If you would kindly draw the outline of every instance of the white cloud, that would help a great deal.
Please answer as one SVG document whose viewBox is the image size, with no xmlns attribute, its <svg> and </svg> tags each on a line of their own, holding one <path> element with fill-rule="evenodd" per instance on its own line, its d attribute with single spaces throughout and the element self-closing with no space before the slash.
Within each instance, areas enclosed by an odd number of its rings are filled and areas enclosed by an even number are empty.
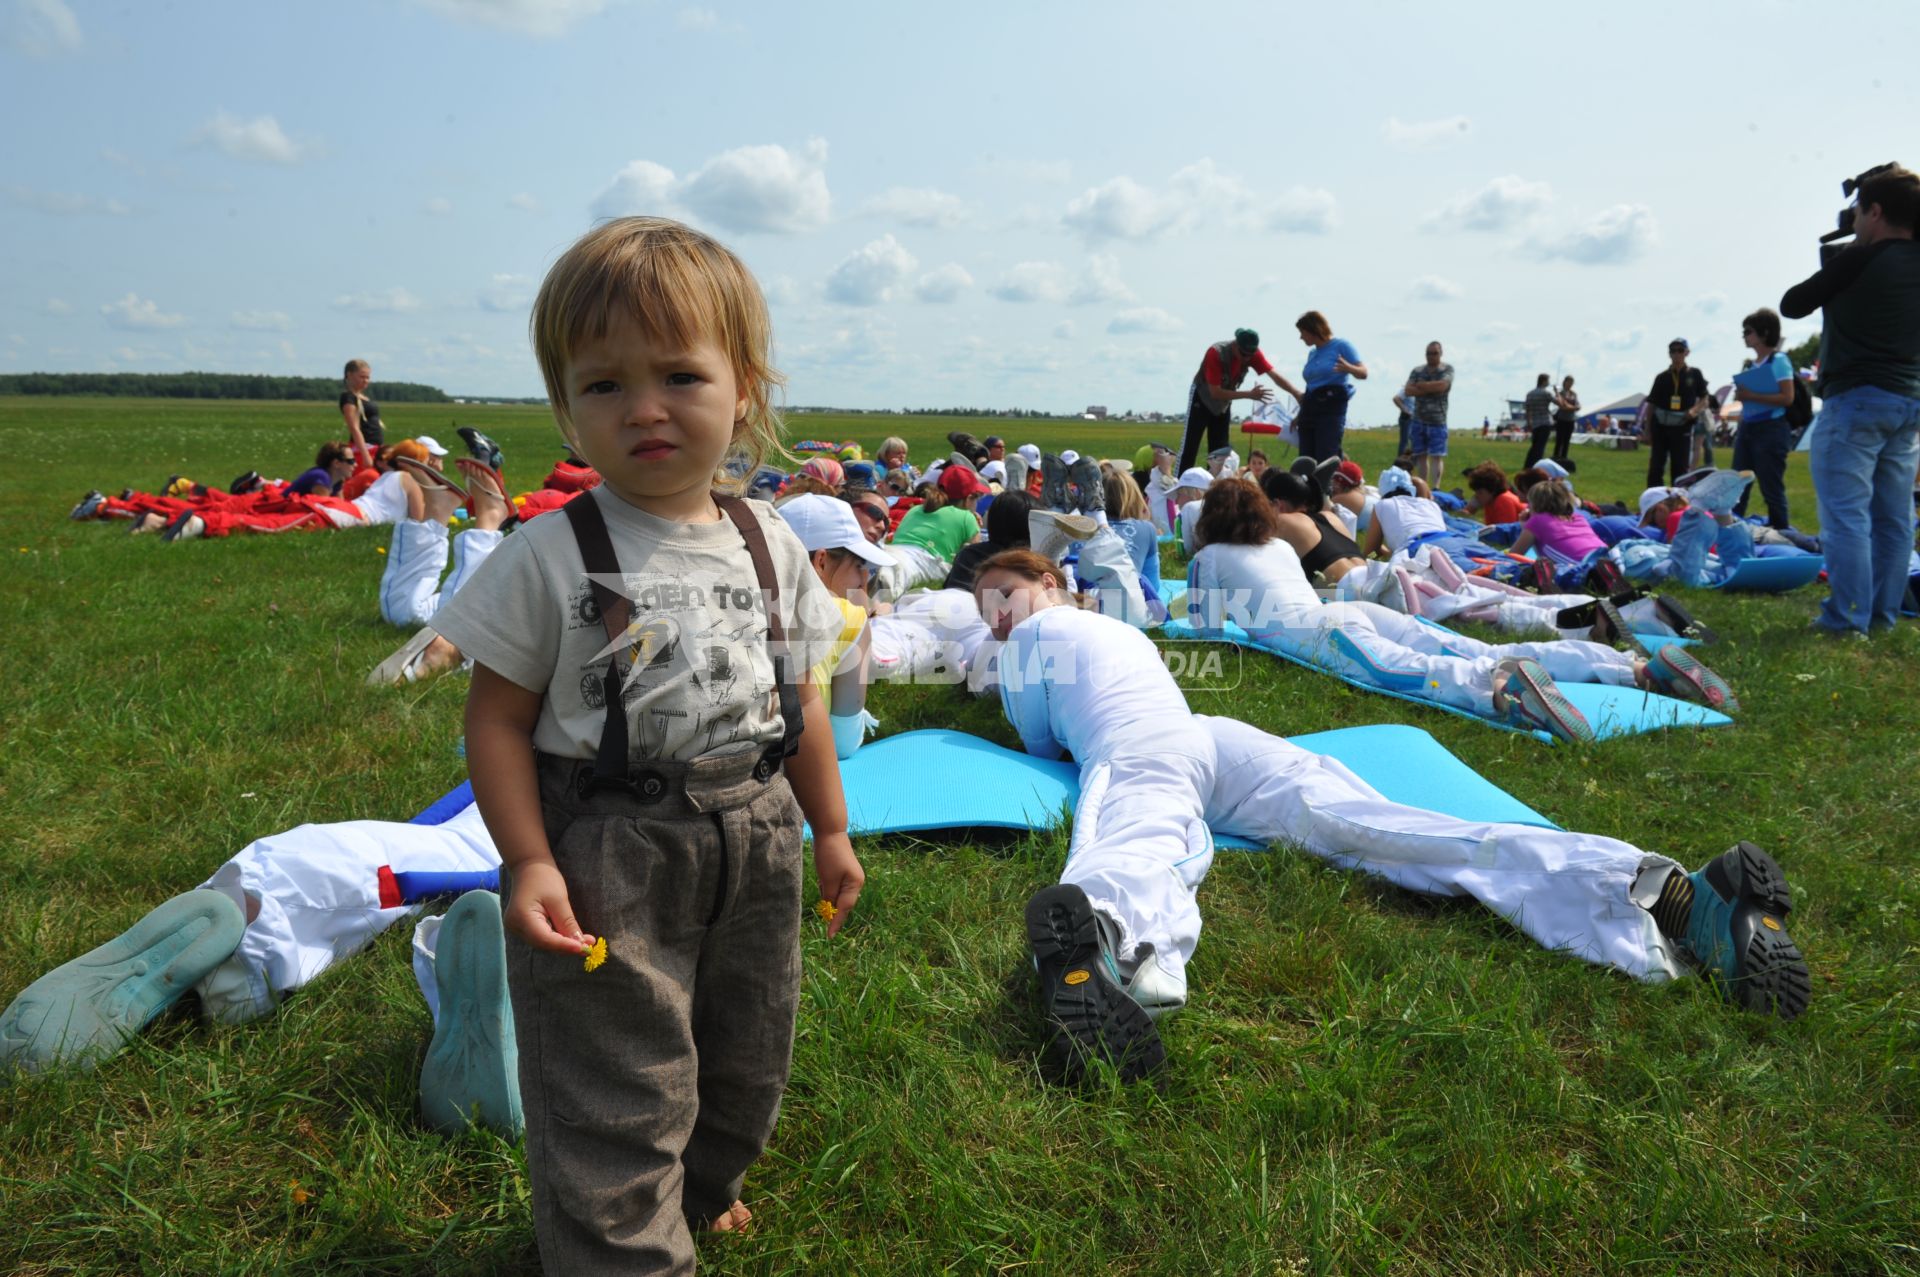
<svg viewBox="0 0 1920 1277">
<path fill-rule="evenodd" d="M 77 51 L 84 45 L 84 38 L 75 15 L 62 0 L 13 0 L 4 19 L 0 21 L 0 43 L 31 58 L 48 59 Z"/>
<path fill-rule="evenodd" d="M 950 229 L 961 225 L 966 219 L 966 206 L 959 197 L 931 188 L 912 188 L 894 187 L 884 192 L 865 206 L 865 211 L 872 215 L 889 218 L 910 226 L 943 229 Z"/>
<path fill-rule="evenodd" d="M 538 214 L 544 212 L 544 206 L 538 198 L 527 192 L 518 192 L 507 199 L 506 203 L 508 207 L 529 213 Z"/>
<path fill-rule="evenodd" d="M 822 317 L 821 321 L 798 326 L 796 330 L 808 332 L 812 340 L 776 352 L 782 367 L 836 367 L 865 368 L 895 363 L 896 355 L 891 332 L 865 314 L 849 318 L 845 312 L 838 312 L 837 320 Z"/>
<path fill-rule="evenodd" d="M 1063 320 L 1054 327 L 1053 332 L 1054 337 L 1061 340 L 1072 340 L 1076 334 L 1076 326 L 1072 320 Z"/>
<path fill-rule="evenodd" d="M 1139 307 L 1122 311 L 1114 316 L 1107 326 L 1107 331 L 1114 334 L 1135 333 L 1168 333 L 1180 331 L 1185 326 L 1181 320 L 1162 309 L 1155 307 Z"/>
<path fill-rule="evenodd" d="M 111 216 L 125 216 L 131 212 L 128 206 L 117 200 L 98 198 L 73 192 L 43 191 L 16 184 L 8 184 L 1 188 L 12 203 L 35 211 L 57 216 L 100 214 Z"/>
<path fill-rule="evenodd" d="M 1263 219 L 1266 230 L 1305 234 L 1327 234 L 1337 225 L 1338 217 L 1337 201 L 1330 191 L 1320 188 L 1293 187 L 1286 192 L 1265 209 Z"/>
<path fill-rule="evenodd" d="M 738 23 L 724 20 L 719 13 L 711 9 L 702 7 L 689 7 L 680 9 L 676 15 L 675 24 L 678 30 L 691 33 L 722 32 L 729 34 L 741 32 L 744 28 Z"/>
<path fill-rule="evenodd" d="M 989 290 L 991 295 L 1001 300 L 1014 303 L 1061 302 L 1065 300 L 1067 289 L 1065 273 L 1057 263 L 1042 261 L 1024 261 L 1011 266 Z"/>
<path fill-rule="evenodd" d="M 1462 114 L 1428 121 L 1404 122 L 1395 117 L 1390 117 L 1382 124 L 1382 135 L 1390 145 L 1413 149 L 1462 140 L 1470 133 L 1471 123 L 1469 117 Z"/>
<path fill-rule="evenodd" d="M 824 140 L 811 139 L 798 154 L 776 144 L 740 147 L 718 154 L 683 179 L 655 161 L 635 160 L 623 168 L 593 202 L 592 211 L 599 218 L 641 213 L 660 214 L 683 209 L 727 231 L 785 233 L 815 229 L 826 223 L 832 207 L 824 170 L 828 148 Z"/>
<path fill-rule="evenodd" d="M 186 322 L 182 314 L 162 312 L 156 302 L 139 297 L 130 291 L 126 296 L 114 302 L 102 305 L 99 309 L 113 327 L 135 330 L 149 330 L 175 328 Z"/>
<path fill-rule="evenodd" d="M 1067 300 L 1078 305 L 1110 304 L 1134 300 L 1135 295 L 1119 277 L 1118 262 L 1114 256 L 1097 254 L 1090 257 L 1086 272 L 1074 286 Z"/>
<path fill-rule="evenodd" d="M 415 0 L 427 8 L 463 22 L 543 37 L 553 37 L 564 33 L 577 23 L 602 12 L 607 6 L 607 0 Z"/>
<path fill-rule="evenodd" d="M 1521 373 L 1535 374 L 1546 370 L 1539 366 L 1542 360 L 1540 343 L 1527 341 L 1499 355 L 1480 361 L 1480 365 L 1493 372 L 1510 374 Z"/>
<path fill-rule="evenodd" d="M 1421 223 L 1426 229 L 1496 232 L 1512 229 L 1544 209 L 1553 199 L 1551 187 L 1547 182 L 1533 182 L 1514 175 L 1506 175 L 1494 179 L 1479 191 L 1458 197 L 1429 214 Z"/>
<path fill-rule="evenodd" d="M 49 297 L 45 302 L 43 308 L 45 313 L 52 316 L 63 316 L 70 315 L 73 311 L 73 305 L 60 298 Z"/>
<path fill-rule="evenodd" d="M 477 303 L 481 309 L 494 312 L 509 313 L 523 312 L 530 308 L 537 288 L 535 281 L 526 276 L 515 274 L 495 274 L 478 296 Z"/>
<path fill-rule="evenodd" d="M 1538 243 L 1535 249 L 1540 255 L 1588 265 L 1610 265 L 1628 262 L 1640 256 L 1657 238 L 1657 223 L 1650 209 L 1643 205 L 1620 204 L 1602 211 L 1580 228 L 1551 240 Z"/>
<path fill-rule="evenodd" d="M 1457 298 L 1461 295 L 1462 289 L 1457 283 L 1436 275 L 1425 275 L 1415 280 L 1411 286 L 1409 294 L 1412 299 L 1426 301 L 1445 301 Z"/>
<path fill-rule="evenodd" d="M 1639 326 L 1628 329 L 1603 332 L 1598 330 L 1588 329 L 1585 335 L 1587 341 L 1608 350 L 1625 351 L 1637 347 L 1643 339 L 1645 330 Z"/>
<path fill-rule="evenodd" d="M 889 233 L 867 244 L 844 259 L 831 271 L 826 281 L 825 292 L 829 300 L 848 305 L 871 306 L 891 299 L 896 289 L 905 282 L 918 265 L 917 260 Z"/>
<path fill-rule="evenodd" d="M 289 165 L 297 163 L 311 153 L 311 146 L 297 143 L 287 137 L 274 115 L 263 115 L 247 120 L 223 111 L 211 118 L 194 136 L 195 143 L 209 146 L 232 158 L 246 161 Z"/>
<path fill-rule="evenodd" d="M 1696 303 L 1696 308 L 1703 314 L 1711 316 L 1718 313 L 1727 304 L 1728 299 L 1724 293 L 1715 291 L 1702 296 Z"/>
<path fill-rule="evenodd" d="M 420 300 L 403 287 L 394 287 L 380 292 L 363 292 L 337 296 L 333 304 L 336 308 L 364 313 L 409 313 L 419 310 L 422 305 Z"/>
<path fill-rule="evenodd" d="M 1170 229 L 1181 222 L 1183 206 L 1179 201 L 1156 194 L 1129 177 L 1122 175 L 1089 189 L 1069 202 L 1062 219 L 1068 228 L 1093 241 L 1113 239 L 1145 240 Z"/>
<path fill-rule="evenodd" d="M 434 197 L 425 201 L 423 209 L 426 213 L 437 216 L 446 216 L 452 214 L 454 206 L 451 201 L 443 197 Z"/>
<path fill-rule="evenodd" d="M 233 328 L 249 331 L 269 331 L 282 332 L 290 330 L 292 323 L 290 316 L 280 311 L 234 311 L 229 318 Z"/>
<path fill-rule="evenodd" d="M 974 278 L 958 263 L 948 263 L 922 276 L 916 284 L 914 291 L 916 298 L 923 302 L 943 304 L 955 301 L 961 293 L 973 286 Z"/>
</svg>

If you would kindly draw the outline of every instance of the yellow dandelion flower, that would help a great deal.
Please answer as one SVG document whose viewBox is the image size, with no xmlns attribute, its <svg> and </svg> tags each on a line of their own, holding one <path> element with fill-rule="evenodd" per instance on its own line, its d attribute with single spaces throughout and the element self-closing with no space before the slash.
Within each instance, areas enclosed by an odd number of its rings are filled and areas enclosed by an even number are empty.
<svg viewBox="0 0 1920 1277">
<path fill-rule="evenodd" d="M 376 553 L 383 555 L 387 554 L 387 550 L 383 547 L 376 547 Z"/>
<path fill-rule="evenodd" d="M 596 939 L 586 952 L 584 960 L 584 970 L 589 973 L 594 971 L 606 962 L 608 948 L 606 938 L 603 936 Z"/>
<path fill-rule="evenodd" d="M 837 915 L 838 911 L 834 903 L 826 899 L 822 899 L 814 906 L 814 912 L 825 922 L 832 922 Z"/>
</svg>

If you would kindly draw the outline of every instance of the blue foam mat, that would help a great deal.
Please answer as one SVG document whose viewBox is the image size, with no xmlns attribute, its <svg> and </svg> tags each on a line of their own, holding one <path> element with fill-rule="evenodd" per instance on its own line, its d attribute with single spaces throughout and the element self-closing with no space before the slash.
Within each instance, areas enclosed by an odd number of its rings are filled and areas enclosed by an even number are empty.
<svg viewBox="0 0 1920 1277">
<path fill-rule="evenodd" d="M 1822 555 L 1806 554 L 1746 558 L 1739 562 L 1728 577 L 1710 588 L 1726 590 L 1771 593 L 1784 592 L 1813 583 L 1825 566 Z"/>
<path fill-rule="evenodd" d="M 1700 705 L 1628 687 L 1594 684 L 1557 682 L 1562 693 L 1588 720 L 1598 740 L 1684 726 L 1707 727 L 1731 725 L 1732 718 Z M 1241 628 L 1228 621 L 1223 636 L 1209 641 L 1222 641 L 1275 656 L 1336 679 L 1364 691 L 1407 701 L 1502 730 L 1520 733 L 1550 742 L 1554 739 L 1546 733 L 1487 718 L 1439 702 L 1387 689 L 1318 666 L 1291 654 L 1258 643 Z M 1164 636 L 1177 639 L 1203 639 L 1185 617 L 1162 626 Z"/>
<path fill-rule="evenodd" d="M 869 834 L 975 827 L 1025 829 L 1050 827 L 1060 822 L 1078 797 L 1078 768 L 1070 762 L 1041 760 L 961 732 L 932 728 L 884 738 L 867 745 L 840 766 L 848 804 L 850 833 Z M 1386 723 L 1290 737 L 1292 744 L 1335 758 L 1391 800 L 1469 820 L 1558 826 L 1468 767 L 1422 729 Z M 1259 845 L 1237 836 L 1216 834 L 1217 846 L 1259 850 Z M 928 777 L 952 778 L 956 783 L 928 784 Z"/>
</svg>

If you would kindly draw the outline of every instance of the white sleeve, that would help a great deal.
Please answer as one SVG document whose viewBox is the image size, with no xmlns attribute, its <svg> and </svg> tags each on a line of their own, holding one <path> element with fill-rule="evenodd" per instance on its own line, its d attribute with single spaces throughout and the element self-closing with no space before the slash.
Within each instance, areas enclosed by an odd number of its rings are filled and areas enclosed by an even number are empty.
<svg viewBox="0 0 1920 1277">
<path fill-rule="evenodd" d="M 1046 760 L 1058 759 L 1064 751 L 1051 731 L 1048 702 L 1050 683 L 1044 679 L 1026 677 L 1024 644 L 1010 643 L 1002 645 L 1000 691 L 1004 714 L 1018 734 L 1027 753 Z M 1018 664 L 1010 676 L 1005 663 L 1010 658 Z"/>
</svg>

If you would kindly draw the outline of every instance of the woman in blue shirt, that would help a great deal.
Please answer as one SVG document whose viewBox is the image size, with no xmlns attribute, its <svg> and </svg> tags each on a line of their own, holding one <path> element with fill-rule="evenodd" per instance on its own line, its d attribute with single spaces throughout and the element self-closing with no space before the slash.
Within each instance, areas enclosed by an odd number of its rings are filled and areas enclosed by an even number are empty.
<svg viewBox="0 0 1920 1277">
<path fill-rule="evenodd" d="M 1295 322 L 1302 342 L 1310 348 L 1304 367 L 1304 388 L 1297 388 L 1276 375 L 1276 379 L 1301 405 L 1296 421 L 1301 455 L 1318 460 L 1343 457 L 1343 440 L 1348 400 L 1354 392 L 1353 379 L 1365 379 L 1369 373 L 1352 343 L 1334 337 L 1328 320 L 1318 311 L 1308 311 Z"/>
<path fill-rule="evenodd" d="M 1769 526 L 1776 528 L 1790 527 L 1785 477 L 1788 458 L 1793 447 L 1792 430 L 1786 419 L 1786 410 L 1793 401 L 1795 375 L 1789 358 L 1778 350 L 1781 342 L 1781 317 L 1771 308 L 1762 308 L 1743 319 L 1743 340 L 1753 354 L 1753 369 L 1741 379 L 1764 380 L 1772 387 L 1761 391 L 1736 381 L 1735 397 L 1743 406 L 1734 446 L 1733 469 L 1751 471 L 1767 507 Z M 1748 495 L 1743 494 L 1733 511 L 1738 517 L 1745 516 Z"/>
</svg>

